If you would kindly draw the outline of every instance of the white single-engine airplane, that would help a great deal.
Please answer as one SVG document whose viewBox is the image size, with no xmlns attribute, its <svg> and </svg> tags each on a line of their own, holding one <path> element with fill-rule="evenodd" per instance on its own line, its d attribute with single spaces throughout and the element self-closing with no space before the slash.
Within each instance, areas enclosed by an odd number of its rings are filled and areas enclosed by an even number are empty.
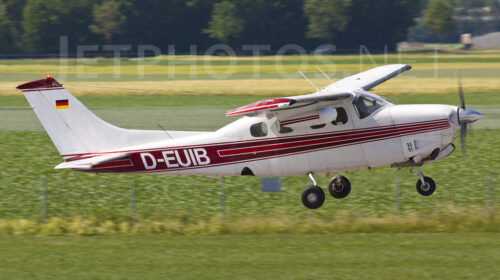
<svg viewBox="0 0 500 280">
<path fill-rule="evenodd" d="M 420 195 L 429 196 L 435 191 L 435 182 L 429 177 L 424 177 L 420 166 L 447 157 L 455 148 L 453 144 L 457 129 L 461 126 L 462 144 L 465 136 L 466 125 L 481 118 L 483 114 L 466 108 L 460 86 L 461 107 L 446 105 L 396 105 L 368 90 L 411 68 L 409 65 L 396 64 L 378 67 L 340 80 L 311 94 L 264 100 L 228 111 L 226 116 L 242 115 L 243 117 L 213 132 L 130 130 L 116 127 L 102 120 L 90 111 L 53 78 L 49 76 L 43 79 L 23 84 L 17 87 L 22 91 L 65 161 L 54 169 L 68 168 L 76 170 L 100 173 L 160 173 L 169 175 L 192 174 L 217 176 L 232 175 L 279 176 L 296 175 L 308 175 L 313 184 L 302 192 L 302 203 L 311 210 L 323 205 L 325 198 L 323 190 L 317 186 L 313 173 L 335 173 L 328 185 L 329 193 L 335 198 L 344 198 L 349 194 L 351 187 L 347 177 L 336 175 L 339 171 L 366 169 L 386 165 L 394 167 L 418 167 L 419 173 L 416 187 Z"/>
</svg>

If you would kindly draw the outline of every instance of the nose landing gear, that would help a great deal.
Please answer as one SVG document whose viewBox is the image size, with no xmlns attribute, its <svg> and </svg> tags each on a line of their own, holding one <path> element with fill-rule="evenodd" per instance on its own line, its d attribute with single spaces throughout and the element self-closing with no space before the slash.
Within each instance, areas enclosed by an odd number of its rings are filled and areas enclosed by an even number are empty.
<svg viewBox="0 0 500 280">
<path fill-rule="evenodd" d="M 436 187 L 435 183 L 433 179 L 429 177 L 425 177 L 423 174 L 421 167 L 420 166 L 418 167 L 419 175 L 418 173 L 419 179 L 416 184 L 416 188 L 419 193 L 423 196 L 428 196 L 432 195 L 436 188 Z M 410 170 L 411 173 L 415 174 L 411 169 Z"/>
<path fill-rule="evenodd" d="M 302 202 L 307 208 L 312 209 L 316 209 L 322 206 L 325 200 L 325 195 L 322 189 L 318 187 L 312 173 L 308 173 L 308 175 L 313 184 L 304 189 L 302 193 Z M 334 176 L 330 181 L 328 185 L 328 189 L 330 194 L 335 198 L 339 199 L 344 198 L 350 193 L 351 187 L 349 180 L 343 176 Z"/>
</svg>

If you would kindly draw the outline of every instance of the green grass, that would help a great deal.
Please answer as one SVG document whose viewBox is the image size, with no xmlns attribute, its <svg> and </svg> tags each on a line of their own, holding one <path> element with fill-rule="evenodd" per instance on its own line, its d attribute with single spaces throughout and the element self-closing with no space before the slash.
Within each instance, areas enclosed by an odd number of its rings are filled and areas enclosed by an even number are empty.
<svg viewBox="0 0 500 280">
<path fill-rule="evenodd" d="M 91 108 L 98 107 L 192 107 L 203 106 L 238 107 L 263 99 L 277 97 L 270 95 L 207 95 L 170 95 L 166 96 L 158 95 L 127 95 L 125 91 L 121 96 L 79 96 L 78 99 L 87 106 Z M 408 94 L 402 95 L 382 95 L 397 104 L 442 104 L 459 105 L 459 99 L 458 94 L 428 94 L 422 95 Z M 467 105 L 496 105 L 500 104 L 500 94 L 492 93 L 466 93 L 465 97 Z M 0 110 L 3 107 L 22 107 L 29 108 L 29 105 L 24 96 L 20 94 L 13 96 L 0 96 Z M 374 92 L 381 95 L 383 93 L 376 90 Z"/>
<path fill-rule="evenodd" d="M 22 96 L 0 97 L 3 105 L 0 109 L 0 184 L 0 217 L 10 219 L 24 218 L 37 220 L 41 215 L 42 204 L 41 181 L 44 177 L 48 182 L 48 217 L 79 217 L 118 221 L 128 219 L 131 209 L 129 184 L 132 179 L 136 182 L 137 218 L 148 219 L 161 219 L 165 218 L 182 219 L 192 222 L 211 219 L 220 213 L 219 185 L 216 179 L 199 176 L 116 175 L 112 174 L 95 175 L 66 170 L 52 170 L 61 160 L 50 140 Z M 475 128 L 498 128 L 493 130 L 477 130 L 469 137 L 467 162 L 463 162 L 459 150 L 446 159 L 424 167 L 426 174 L 435 178 L 439 186 L 436 194 L 428 198 L 420 197 L 415 190 L 415 178 L 405 169 L 398 171 L 387 167 L 361 171 L 357 174 L 347 173 L 353 184 L 353 191 L 347 199 L 341 200 L 328 199 L 323 208 L 315 212 L 316 217 L 329 219 L 340 212 L 372 217 L 381 217 L 396 213 L 394 181 L 400 175 L 401 189 L 401 213 L 406 214 L 427 214 L 450 207 L 462 210 L 481 208 L 488 202 L 486 187 L 489 175 L 493 187 L 491 203 L 494 208 L 500 203 L 497 187 L 500 182 L 497 169 L 500 164 L 499 158 L 490 149 L 500 146 L 500 138 L 498 106 L 474 105 L 473 104 L 500 104 L 495 94 L 473 94 L 467 96 L 467 103 L 488 115 Z M 145 129 L 158 129 L 158 123 L 168 129 L 213 130 L 232 120 L 224 117 L 224 111 L 262 98 L 254 96 L 136 96 L 107 97 L 82 96 L 83 102 L 92 107 L 97 114 L 110 122 L 123 127 Z M 225 179 L 225 214 L 238 218 L 251 217 L 306 217 L 308 212 L 300 203 L 300 193 L 309 182 L 305 176 L 283 178 L 283 191 L 279 193 L 262 193 L 259 189 L 259 178 L 229 177 Z M 395 95 L 390 98 L 397 103 L 457 103 L 456 95 Z M 322 187 L 327 184 L 328 178 L 320 175 L 316 177 Z"/>
<path fill-rule="evenodd" d="M 115 77 L 114 74 L 99 73 L 97 77 L 81 75 L 70 73 L 64 75 L 56 74 L 62 71 L 46 69 L 41 69 L 33 73 L 0 73 L 0 82 L 16 82 L 12 89 L 18 84 L 29 81 L 39 79 L 44 77 L 44 72 L 52 73 L 58 79 L 67 83 L 79 82 L 141 82 L 147 81 L 152 82 L 161 82 L 171 80 L 235 80 L 254 79 L 255 77 L 251 69 L 243 73 L 235 73 L 229 76 L 222 74 L 215 74 L 199 73 L 189 74 L 188 70 L 186 72 L 169 75 L 167 70 L 158 71 L 158 73 L 153 74 L 149 74 L 144 77 L 139 76 L 134 69 L 129 70 L 130 74 L 120 74 L 119 78 Z M 267 70 L 263 73 L 259 71 L 258 79 L 295 79 L 302 80 L 303 78 L 297 74 L 298 70 L 303 70 L 307 77 L 317 79 L 324 79 L 324 76 L 314 68 L 309 68 L 301 69 L 300 65 L 295 65 L 295 67 L 289 66 L 285 76 L 279 74 L 276 69 Z M 401 76 L 415 78 L 456 78 L 456 68 L 447 68 L 438 65 L 437 71 L 430 67 L 419 68 L 417 67 Z M 499 77 L 500 72 L 500 67 L 496 68 L 479 68 L 483 65 L 474 65 L 475 68 L 459 69 L 463 78 L 487 78 L 491 79 Z M 359 67 L 357 68 L 352 64 L 350 70 L 343 71 L 337 70 L 333 67 L 323 70 L 332 78 L 337 79 L 351 75 L 360 71 Z M 365 66 L 365 70 L 372 67 L 383 65 L 384 64 L 369 64 Z M 87 70 L 87 74 L 92 74 L 92 70 Z M 85 86 L 93 86 L 89 83 Z"/>
<path fill-rule="evenodd" d="M 321 65 L 327 61 L 342 65 L 350 65 L 365 61 L 373 62 L 377 64 L 386 64 L 412 62 L 417 64 L 434 63 L 436 59 L 433 53 L 421 53 L 383 54 L 372 54 L 363 52 L 362 56 L 358 55 L 313 55 L 299 56 L 295 55 L 285 56 L 264 56 L 255 58 L 242 56 L 243 57 L 219 56 L 191 56 L 187 55 L 170 57 L 168 56 L 154 57 L 145 59 L 144 64 L 149 64 L 158 63 L 151 66 L 190 66 L 194 65 L 199 66 L 204 66 L 208 62 L 213 65 L 230 65 L 235 63 L 239 66 L 253 66 L 256 60 L 260 65 L 273 65 L 280 63 L 287 65 L 295 65 L 303 63 L 306 61 L 311 64 Z M 0 60 L 0 65 L 11 66 L 60 66 L 62 62 L 69 66 L 74 67 L 80 65 L 86 65 L 98 67 L 114 66 L 114 59 L 99 58 L 97 59 L 85 59 L 78 61 L 75 59 L 69 59 L 65 62 L 58 59 L 34 59 L 12 60 Z M 438 52 L 436 61 L 444 63 L 496 63 L 500 62 L 500 52 L 477 53 L 471 52 L 449 53 Z M 119 62 L 123 66 L 136 66 L 141 64 L 140 60 L 124 59 Z"/>
<path fill-rule="evenodd" d="M 264 98 L 259 96 L 209 96 L 84 96 L 80 98 L 92 111 L 105 120 L 117 126 L 136 129 L 160 129 L 158 123 L 165 129 L 174 130 L 213 131 L 236 119 L 232 117 L 225 117 L 226 111 L 255 101 Z M 23 96 L 0 97 L 0 125 L 0 131 L 44 131 L 43 128 Z M 467 96 L 467 105 L 485 114 L 484 118 L 473 127 L 477 129 L 500 129 L 500 106 L 491 104 L 500 104 L 500 95 L 492 94 L 472 94 Z M 458 96 L 454 95 L 400 95 L 388 96 L 392 101 L 398 104 L 427 104 L 431 103 L 444 104 L 458 104 Z"/>
<path fill-rule="evenodd" d="M 500 53 L 487 53 L 483 54 L 461 52 L 463 53 L 439 53 L 437 57 L 433 54 L 407 54 L 372 55 L 364 53 L 360 55 L 315 56 L 291 56 L 281 57 L 267 56 L 255 58 L 247 57 L 222 57 L 190 56 L 162 57 L 148 59 L 142 69 L 140 61 L 125 59 L 120 61 L 120 66 L 115 68 L 113 59 L 80 60 L 70 59 L 66 62 L 57 59 L 25 60 L 0 60 L 0 95 L 15 95 L 15 88 L 19 83 L 41 78 L 48 72 L 80 95 L 154 94 L 163 95 L 193 94 L 198 95 L 209 94 L 222 94 L 285 95 L 307 93 L 311 88 L 296 72 L 300 70 L 305 73 L 319 85 L 323 85 L 326 81 L 315 66 L 319 66 L 333 78 L 338 79 L 377 66 L 393 63 L 404 63 L 413 65 L 413 70 L 403 74 L 404 81 L 393 82 L 382 87 L 389 94 L 407 93 L 444 94 L 456 92 L 456 69 L 460 67 L 464 85 L 470 94 L 483 92 L 497 93 L 500 86 L 497 79 L 500 73 Z M 135 88 L 134 91 L 119 92 L 121 88 Z M 260 83 L 252 83 L 252 79 L 260 79 Z M 231 84 L 231 80 L 237 80 L 236 84 Z M 423 82 L 419 79 L 428 79 Z"/>
<path fill-rule="evenodd" d="M 496 279 L 500 273 L 500 240 L 498 234 L 462 234 L 375 234 L 253 235 L 243 236 L 237 235 L 185 237 L 142 236 L 84 237 L 0 237 L 0 279 L 283 279 Z"/>
<path fill-rule="evenodd" d="M 439 54 L 437 78 L 434 78 L 434 54 L 404 54 L 400 62 L 413 64 L 414 70 L 377 88 L 374 92 L 386 96 L 397 104 L 424 103 L 459 104 L 456 92 L 455 67 L 460 64 L 468 106 L 486 112 L 487 116 L 474 127 L 479 129 L 469 139 L 467 161 L 463 160 L 458 151 L 446 159 L 424 167 L 426 175 L 432 176 L 438 184 L 438 191 L 426 199 L 415 192 L 416 178 L 404 169 L 400 171 L 386 167 L 346 174 L 353 184 L 353 191 L 347 199 L 337 200 L 329 198 L 320 210 L 312 212 L 305 209 L 300 202 L 300 193 L 309 182 L 305 176 L 283 178 L 282 193 L 260 193 L 259 178 L 237 177 L 225 177 L 224 210 L 228 220 L 289 218 L 295 221 L 312 218 L 329 221 L 338 216 L 387 217 L 396 213 L 395 180 L 400 180 L 400 210 L 402 215 L 434 215 L 453 212 L 475 213 L 490 205 L 494 212 L 500 203 L 498 190 L 500 161 L 494 148 L 500 146 L 498 81 L 500 53 Z M 140 220 L 156 220 L 171 219 L 189 224 L 212 220 L 222 212 L 218 180 L 201 176 L 105 175 L 86 174 L 66 170 L 56 171 L 52 169 L 61 159 L 22 95 L 14 89 L 19 82 L 37 79 L 49 71 L 57 77 L 60 69 L 58 60 L 0 60 L 0 171 L 0 219 L 17 220 L 23 218 L 36 222 L 41 218 L 43 198 L 41 188 L 42 177 L 47 181 L 47 216 L 68 219 L 79 217 L 97 222 L 110 221 L 117 223 L 130 220 L 132 206 L 130 182 L 135 181 L 136 218 Z M 158 129 L 158 124 L 173 130 L 213 130 L 233 120 L 223 116 L 226 110 L 271 97 L 291 95 L 312 92 L 311 87 L 297 75 L 285 80 L 281 78 L 275 65 L 282 63 L 284 72 L 292 74 L 301 69 L 319 85 L 328 83 L 313 67 L 318 64 L 326 71 L 332 71 L 333 64 L 338 65 L 336 78 L 359 71 L 360 56 L 307 57 L 303 65 L 300 57 L 294 56 L 277 58 L 269 56 L 259 58 L 257 62 L 262 66 L 260 80 L 253 80 L 253 61 L 249 58 L 179 56 L 175 58 L 176 76 L 168 78 L 168 62 L 164 56 L 160 65 L 146 66 L 146 77 L 137 77 L 137 61 L 122 60 L 121 78 L 113 78 L 113 66 L 110 59 L 98 59 L 96 64 L 85 69 L 99 73 L 98 79 L 76 77 L 77 61 L 70 60 L 65 86 L 101 117 L 117 125 L 130 128 Z M 379 64 L 399 62 L 397 55 L 374 55 L 374 63 Z M 221 80 L 221 75 L 233 61 L 237 60 L 235 74 Z M 205 58 L 214 66 L 214 77 L 206 74 Z M 362 56 L 365 69 L 373 66 L 369 56 Z M 328 178 L 318 174 L 317 179 L 321 186 L 326 186 Z M 485 189 L 489 179 L 492 187 L 491 197 Z M 190 75 L 192 65 L 196 66 L 194 72 Z"/>
<path fill-rule="evenodd" d="M 92 111 L 105 120 L 115 125 L 132 129 L 147 129 L 160 130 L 159 124 L 165 129 L 172 130 L 213 131 L 236 119 L 225 117 L 225 112 L 232 108 L 225 106 L 200 106 L 198 107 L 98 107 L 92 108 Z M 8 108 L 0 108 L 0 131 L 45 131 L 36 116 L 30 108 L 10 107 Z"/>
<path fill-rule="evenodd" d="M 128 219 L 131 209 L 129 181 L 136 180 L 136 210 L 139 218 L 152 219 L 174 218 L 195 222 L 212 218 L 221 212 L 218 179 L 196 176 L 126 175 L 107 174 L 97 175 L 65 170 L 52 170 L 61 160 L 45 132 L 0 132 L 0 153 L 2 157 L 0 163 L 0 217 L 11 219 L 18 218 L 36 219 L 41 216 L 42 198 L 41 179 L 45 178 L 47 182 L 48 213 L 50 217 L 69 217 L 80 216 L 103 220 L 110 219 L 116 221 Z M 468 155 L 464 162 L 458 150 L 446 159 L 423 167 L 427 176 L 432 176 L 439 187 L 432 197 L 423 197 L 417 194 L 415 187 L 416 178 L 405 169 L 399 171 L 386 167 L 360 171 L 356 174 L 344 173 L 351 181 L 353 189 L 349 197 L 342 200 L 328 199 L 322 208 L 314 212 L 315 217 L 329 219 L 340 213 L 350 213 L 363 216 L 382 217 L 396 212 L 395 177 L 400 176 L 401 210 L 403 214 L 419 213 L 431 215 L 440 211 L 448 211 L 448 206 L 464 211 L 482 208 L 488 203 L 494 207 L 498 206 L 500 197 L 498 191 L 500 158 L 490 149 L 500 146 L 500 130 L 475 130 L 467 145 Z M 225 177 L 225 210 L 228 217 L 289 217 L 306 218 L 308 213 L 300 201 L 300 194 L 303 188 L 310 184 L 306 176 L 283 177 L 282 193 L 260 193 L 259 177 Z M 318 174 L 316 178 L 321 186 L 326 186 L 329 178 Z M 487 191 L 488 175 L 491 181 L 491 197 Z"/>
<path fill-rule="evenodd" d="M 213 106 L 236 107 L 245 105 L 261 99 L 270 98 L 270 96 L 236 95 L 198 95 L 200 96 L 184 95 L 156 96 L 148 95 L 124 95 L 118 96 L 79 96 L 78 99 L 87 106 L 91 108 L 94 107 L 186 107 L 209 106 Z M 29 104 L 24 96 L 20 93 L 15 96 L 0 96 L 0 108 L 5 107 L 29 107 Z M 497 103 L 500 104 L 500 97 Z"/>
</svg>

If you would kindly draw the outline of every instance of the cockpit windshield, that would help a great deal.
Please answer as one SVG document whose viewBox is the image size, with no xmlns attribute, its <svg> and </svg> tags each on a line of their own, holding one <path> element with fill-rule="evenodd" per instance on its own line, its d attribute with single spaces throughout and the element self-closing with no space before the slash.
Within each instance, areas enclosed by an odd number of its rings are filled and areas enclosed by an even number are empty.
<svg viewBox="0 0 500 280">
<path fill-rule="evenodd" d="M 362 94 L 359 94 L 354 98 L 353 103 L 355 109 L 360 119 L 362 119 L 368 116 L 380 108 L 387 104 L 387 101 L 377 96 L 370 96 Z"/>
</svg>

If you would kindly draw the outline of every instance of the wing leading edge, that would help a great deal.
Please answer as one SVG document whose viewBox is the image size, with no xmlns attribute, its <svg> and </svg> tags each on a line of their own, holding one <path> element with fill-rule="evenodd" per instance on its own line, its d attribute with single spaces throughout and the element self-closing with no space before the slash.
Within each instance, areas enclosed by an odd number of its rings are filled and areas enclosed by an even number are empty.
<svg viewBox="0 0 500 280">
<path fill-rule="evenodd" d="M 367 91 L 384 82 L 394 77 L 403 72 L 411 69 L 411 65 L 399 64 L 390 64 L 392 65 L 387 65 L 373 68 L 369 70 L 347 77 L 336 82 L 331 85 L 344 90 L 350 91 L 358 89 L 362 89 Z"/>
</svg>

